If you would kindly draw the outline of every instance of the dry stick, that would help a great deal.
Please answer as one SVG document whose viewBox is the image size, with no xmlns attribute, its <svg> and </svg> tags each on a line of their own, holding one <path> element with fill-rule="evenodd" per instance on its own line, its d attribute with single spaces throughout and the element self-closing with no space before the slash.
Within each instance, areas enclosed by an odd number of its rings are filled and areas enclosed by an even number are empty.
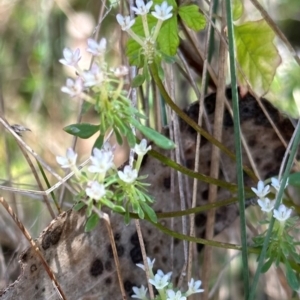
<svg viewBox="0 0 300 300">
<path fill-rule="evenodd" d="M 18 218 L 12 209 L 2 196 L 1 198 L 0 196 L 0 202 L 4 207 L 10 215 L 15 222 L 19 228 L 31 245 L 31 246 L 37 255 L 40 259 L 48 275 L 57 291 L 58 291 L 60 298 L 66 300 L 66 297 L 57 280 L 53 272 L 44 258 L 38 246 L 34 241 L 24 226 Z"/>
<path fill-rule="evenodd" d="M 218 89 L 217 91 L 214 120 L 213 136 L 220 141 L 222 141 L 222 135 L 224 112 L 224 93 L 226 86 L 225 71 L 226 73 L 226 48 L 223 42 L 220 43 L 219 60 Z M 211 274 L 212 256 L 212 247 L 205 246 L 204 251 L 204 255 L 202 271 L 202 280 L 206 283 L 206 287 L 203 294 L 203 299 L 209 299 L 209 292 L 208 285 L 210 278 Z M 220 149 L 214 145 L 212 145 L 211 165 L 210 170 L 210 176 L 214 178 L 219 178 L 220 154 Z M 209 240 L 213 238 L 214 234 L 215 216 L 215 209 L 212 209 L 207 212 L 207 218 L 206 227 L 205 238 Z M 208 203 L 213 203 L 216 201 L 218 190 L 216 185 L 210 184 L 209 189 Z M 222 26 L 224 27 L 226 24 L 226 20 L 225 15 L 222 19 Z M 225 2 L 223 2 L 223 16 L 225 11 Z"/>
<path fill-rule="evenodd" d="M 203 68 L 201 86 L 201 96 L 199 100 L 199 106 L 198 125 L 201 126 L 202 124 L 202 118 L 204 110 L 204 102 L 205 84 L 207 76 L 208 64 L 208 59 L 207 61 L 209 44 L 209 39 L 211 31 L 211 23 L 209 23 L 208 26 L 206 40 L 205 45 L 205 49 L 203 61 Z M 194 171 L 197 172 L 199 171 L 200 153 L 200 149 L 201 135 L 197 132 L 196 146 L 195 161 Z M 192 208 L 196 207 L 198 180 L 194 178 L 193 184 Z M 190 281 L 192 273 L 192 259 L 190 256 L 188 267 L 188 281 Z M 212 16 L 213 2 L 212 0 L 209 9 L 209 15 Z M 193 225 L 190 231 L 190 235 L 195 237 L 195 230 Z M 193 213 L 190 217 L 190 224 L 194 224 L 194 220 L 195 216 Z M 208 289 L 208 283 L 204 281 L 204 288 Z M 190 242 L 190 248 L 192 245 Z"/>
<path fill-rule="evenodd" d="M 149 290 L 150 299 L 154 299 L 154 294 L 153 287 L 149 281 L 150 277 L 150 273 L 149 268 L 146 251 L 142 233 L 141 229 L 140 222 L 137 218 L 135 221 L 139 242 L 143 259 L 143 264 L 144 264 L 147 281 Z"/>
<path fill-rule="evenodd" d="M 250 0 L 252 3 L 259 11 L 262 15 L 263 17 L 269 25 L 277 35 L 284 43 L 288 49 L 291 53 L 298 64 L 300 67 L 300 59 L 295 50 L 283 33 L 272 19 L 267 12 L 260 3 L 256 0 Z"/>
</svg>

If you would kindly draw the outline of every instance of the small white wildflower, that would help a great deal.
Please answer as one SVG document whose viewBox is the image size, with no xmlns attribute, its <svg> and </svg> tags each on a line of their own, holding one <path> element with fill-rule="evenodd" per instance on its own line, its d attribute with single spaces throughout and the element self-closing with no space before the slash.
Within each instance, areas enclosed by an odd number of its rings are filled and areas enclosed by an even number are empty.
<svg viewBox="0 0 300 300">
<path fill-rule="evenodd" d="M 147 256 L 147 261 L 149 269 L 152 270 L 155 260 L 155 258 L 151 261 L 152 260 L 148 257 Z M 136 264 L 137 266 L 145 271 L 145 267 L 144 264 Z"/>
<path fill-rule="evenodd" d="M 138 175 L 138 174 L 136 169 L 133 170 L 131 167 L 132 166 L 126 165 L 128 166 L 125 166 L 123 171 L 118 171 L 119 178 L 123 181 L 127 183 L 131 183 L 135 181 Z"/>
<path fill-rule="evenodd" d="M 75 151 L 71 148 L 68 148 L 66 152 L 66 157 L 56 156 L 56 160 L 61 166 L 61 168 L 70 168 L 76 165 L 76 162 L 78 154 L 74 152 Z"/>
<path fill-rule="evenodd" d="M 158 290 L 160 290 L 167 286 L 169 283 L 169 282 L 172 272 L 165 274 L 160 270 L 158 270 L 154 277 L 154 278 L 149 279 L 149 282 Z"/>
<path fill-rule="evenodd" d="M 269 212 L 273 210 L 275 204 L 275 200 L 270 200 L 270 199 L 266 197 L 267 198 L 262 198 L 258 199 L 258 203 L 261 208 L 261 210 L 265 212 Z"/>
<path fill-rule="evenodd" d="M 138 155 L 144 156 L 150 149 L 151 151 L 151 146 L 148 146 L 147 148 L 147 141 L 144 139 L 142 139 L 140 143 L 141 144 L 136 144 L 134 147 L 134 152 Z"/>
<path fill-rule="evenodd" d="M 273 214 L 274 218 L 281 222 L 285 222 L 290 216 L 292 212 L 292 209 L 288 209 L 284 204 L 280 204 L 279 208 L 277 209 L 278 210 L 274 209 Z"/>
<path fill-rule="evenodd" d="M 167 290 L 167 300 L 184 300 L 188 299 L 184 296 L 182 296 L 181 291 L 177 291 L 176 293 L 172 290 Z"/>
<path fill-rule="evenodd" d="M 83 89 L 83 83 L 81 78 L 79 77 L 75 79 L 75 81 L 69 78 L 66 81 L 66 86 L 63 86 L 61 89 L 61 91 L 65 93 L 70 95 L 71 97 L 75 97 L 80 95 L 82 93 Z"/>
<path fill-rule="evenodd" d="M 204 289 L 200 289 L 200 287 L 202 283 L 200 280 L 194 281 L 194 280 L 192 277 L 189 283 L 188 281 L 188 286 L 189 288 L 187 292 L 186 291 L 186 295 L 187 297 L 191 295 L 196 293 L 200 293 L 204 291 Z"/>
<path fill-rule="evenodd" d="M 146 15 L 149 11 L 153 3 L 153 1 L 149 1 L 145 6 L 145 4 L 143 0 L 136 0 L 136 6 L 138 7 L 132 7 L 132 9 L 135 13 L 137 15 Z"/>
<path fill-rule="evenodd" d="M 105 174 L 110 168 L 114 167 L 114 163 L 113 162 L 114 156 L 112 152 L 113 151 L 105 150 L 100 150 L 94 147 L 93 152 L 93 157 L 92 155 L 90 159 L 91 159 L 92 165 L 88 167 L 88 171 L 92 173 L 96 173 Z"/>
<path fill-rule="evenodd" d="M 169 12 L 171 12 L 173 8 L 172 6 L 168 6 L 168 4 L 165 0 L 161 5 L 162 6 L 156 5 L 155 6 L 155 11 L 151 13 L 154 17 L 160 20 L 164 21 L 172 17 L 172 13 Z"/>
<path fill-rule="evenodd" d="M 87 196 L 88 196 L 93 199 L 98 200 L 102 198 L 105 194 L 106 193 L 104 185 L 97 182 L 98 181 L 93 181 L 88 184 L 88 186 L 85 191 L 86 191 Z"/>
<path fill-rule="evenodd" d="M 281 183 L 282 182 L 278 180 L 278 179 L 274 177 L 272 178 L 271 179 L 271 184 L 276 190 L 278 192 L 280 188 Z M 287 180 L 285 188 L 288 186 L 288 182 Z"/>
<path fill-rule="evenodd" d="M 99 43 L 93 39 L 89 38 L 87 41 L 88 46 L 87 51 L 88 52 L 95 56 L 99 56 L 104 54 L 106 50 L 106 46 L 107 42 L 105 38 L 102 38 Z"/>
<path fill-rule="evenodd" d="M 134 293 L 135 294 L 130 297 L 140 299 L 144 300 L 142 299 L 147 299 L 147 295 L 146 297 L 147 291 L 148 289 L 146 288 L 142 285 L 140 288 L 136 287 L 134 287 L 132 288 Z"/>
<path fill-rule="evenodd" d="M 123 77 L 127 75 L 129 71 L 127 67 L 125 66 L 120 66 L 118 67 L 113 70 L 114 74 L 115 77 L 119 78 Z"/>
<path fill-rule="evenodd" d="M 103 82 L 104 78 L 104 74 L 101 70 L 98 65 L 94 63 L 89 71 L 87 71 L 83 72 L 82 76 L 84 81 L 84 85 L 85 87 L 89 87 L 101 84 Z"/>
<path fill-rule="evenodd" d="M 116 18 L 118 22 L 121 27 L 122 30 L 125 31 L 129 30 L 133 25 L 135 23 L 135 19 L 130 20 L 130 16 L 125 16 L 125 17 L 120 14 L 117 14 Z"/>
<path fill-rule="evenodd" d="M 261 199 L 266 197 L 265 196 L 269 193 L 270 190 L 270 186 L 269 185 L 265 186 L 264 187 L 264 183 L 263 181 L 259 181 L 258 180 L 257 189 L 253 187 L 251 188 L 253 192 L 257 195 L 257 197 Z"/>
<path fill-rule="evenodd" d="M 68 48 L 64 48 L 63 52 L 64 58 L 59 60 L 59 62 L 65 65 L 70 66 L 77 67 L 77 65 L 79 61 L 81 58 L 80 53 L 80 49 L 77 48 L 74 52 L 72 50 Z"/>
</svg>

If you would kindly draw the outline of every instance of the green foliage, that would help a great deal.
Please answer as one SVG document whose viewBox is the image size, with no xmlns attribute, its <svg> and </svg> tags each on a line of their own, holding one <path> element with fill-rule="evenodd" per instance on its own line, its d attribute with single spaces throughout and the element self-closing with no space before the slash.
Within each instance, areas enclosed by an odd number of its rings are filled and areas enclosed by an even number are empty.
<svg viewBox="0 0 300 300">
<path fill-rule="evenodd" d="M 235 21 L 241 18 L 242 14 L 243 14 L 244 10 L 243 2 L 240 0 L 234 0 L 232 1 L 233 7 L 233 21 Z"/>
<path fill-rule="evenodd" d="M 268 91 L 272 82 L 277 68 L 281 61 L 278 51 L 273 42 L 275 34 L 264 19 L 257 21 L 251 21 L 238 26 L 234 26 L 235 39 L 237 56 L 237 60 L 242 70 L 250 84 L 257 94 L 261 96 Z M 239 80 L 242 85 L 247 85 L 241 73 L 239 71 Z"/>
<path fill-rule="evenodd" d="M 191 29 L 195 31 L 199 31 L 205 28 L 206 24 L 206 20 L 203 14 L 200 13 L 199 8 L 197 5 L 183 5 L 179 7 L 178 12 L 178 13 L 185 24 L 186 25 Z"/>
<path fill-rule="evenodd" d="M 97 132 L 99 131 L 99 125 L 93 125 L 89 123 L 80 123 L 78 124 L 72 124 L 65 127 L 64 130 L 65 131 L 70 134 L 81 138 L 84 139 L 90 138 L 92 136 Z"/>
</svg>

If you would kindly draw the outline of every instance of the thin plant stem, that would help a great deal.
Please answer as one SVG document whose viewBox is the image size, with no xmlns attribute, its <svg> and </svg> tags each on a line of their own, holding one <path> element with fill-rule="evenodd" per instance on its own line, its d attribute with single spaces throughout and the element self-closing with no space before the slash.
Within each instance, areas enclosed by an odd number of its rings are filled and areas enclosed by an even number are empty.
<svg viewBox="0 0 300 300">
<path fill-rule="evenodd" d="M 247 239 L 246 228 L 245 205 L 244 180 L 243 175 L 242 153 L 241 140 L 240 128 L 239 105 L 239 101 L 237 88 L 236 67 L 235 55 L 234 34 L 233 22 L 232 17 L 232 13 L 231 0 L 226 0 L 226 9 L 227 21 L 228 35 L 229 49 L 230 67 L 230 71 L 232 90 L 232 99 L 234 119 L 234 135 L 236 155 L 237 182 L 238 186 L 238 194 L 240 217 L 240 228 L 241 234 L 242 252 L 243 274 L 244 291 L 245 299 L 247 299 L 249 294 L 249 273 L 248 260 Z"/>
</svg>

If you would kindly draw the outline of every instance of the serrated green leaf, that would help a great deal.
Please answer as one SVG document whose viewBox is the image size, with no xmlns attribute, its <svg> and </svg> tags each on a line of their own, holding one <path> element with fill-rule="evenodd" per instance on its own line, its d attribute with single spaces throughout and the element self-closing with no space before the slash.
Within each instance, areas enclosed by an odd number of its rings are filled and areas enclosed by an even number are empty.
<svg viewBox="0 0 300 300">
<path fill-rule="evenodd" d="M 163 149 L 169 150 L 175 148 L 175 143 L 163 135 L 153 129 L 143 125 L 138 122 L 137 120 L 133 119 L 132 120 L 132 124 L 142 133 L 143 133 L 145 137 L 152 141 L 159 147 Z"/>
<path fill-rule="evenodd" d="M 200 13 L 199 8 L 197 5 L 184 5 L 179 7 L 178 12 L 181 18 L 186 25 L 191 29 L 195 31 L 199 31 L 205 28 L 206 24 L 206 20 L 203 14 Z"/>
<path fill-rule="evenodd" d="M 84 139 L 86 139 L 90 137 L 96 133 L 98 130 L 99 132 L 99 125 L 94 125 L 87 123 L 81 123 L 79 124 L 72 124 L 68 126 L 64 127 L 64 131 L 65 131 L 70 134 L 81 138 Z"/>
<path fill-rule="evenodd" d="M 138 74 L 137 76 L 133 78 L 132 83 L 132 87 L 136 88 L 137 87 L 141 86 L 144 83 L 146 78 L 145 77 L 143 74 Z"/>
<path fill-rule="evenodd" d="M 159 45 L 159 50 L 166 54 L 167 55 L 172 56 L 176 55 L 178 46 L 179 46 L 179 40 L 177 24 L 177 18 L 174 14 L 171 18 L 164 22 L 160 30 L 160 32 L 158 36 L 157 41 Z"/>
<path fill-rule="evenodd" d="M 85 232 L 88 232 L 92 230 L 98 225 L 99 221 L 100 220 L 98 215 L 94 213 L 88 218 L 86 225 L 85 223 Z"/>
<path fill-rule="evenodd" d="M 264 19 L 257 21 L 251 21 L 239 26 L 234 26 L 235 40 L 237 56 L 237 60 L 247 78 L 255 92 L 260 96 L 264 95 L 268 91 L 275 74 L 277 68 L 281 61 L 281 59 L 273 42 L 275 35 L 274 33 Z M 245 86 L 246 84 L 240 72 L 238 74 L 240 83 Z"/>
<path fill-rule="evenodd" d="M 233 0 L 233 20 L 235 21 L 239 19 L 242 15 L 244 10 L 243 2 L 240 0 Z"/>
</svg>

